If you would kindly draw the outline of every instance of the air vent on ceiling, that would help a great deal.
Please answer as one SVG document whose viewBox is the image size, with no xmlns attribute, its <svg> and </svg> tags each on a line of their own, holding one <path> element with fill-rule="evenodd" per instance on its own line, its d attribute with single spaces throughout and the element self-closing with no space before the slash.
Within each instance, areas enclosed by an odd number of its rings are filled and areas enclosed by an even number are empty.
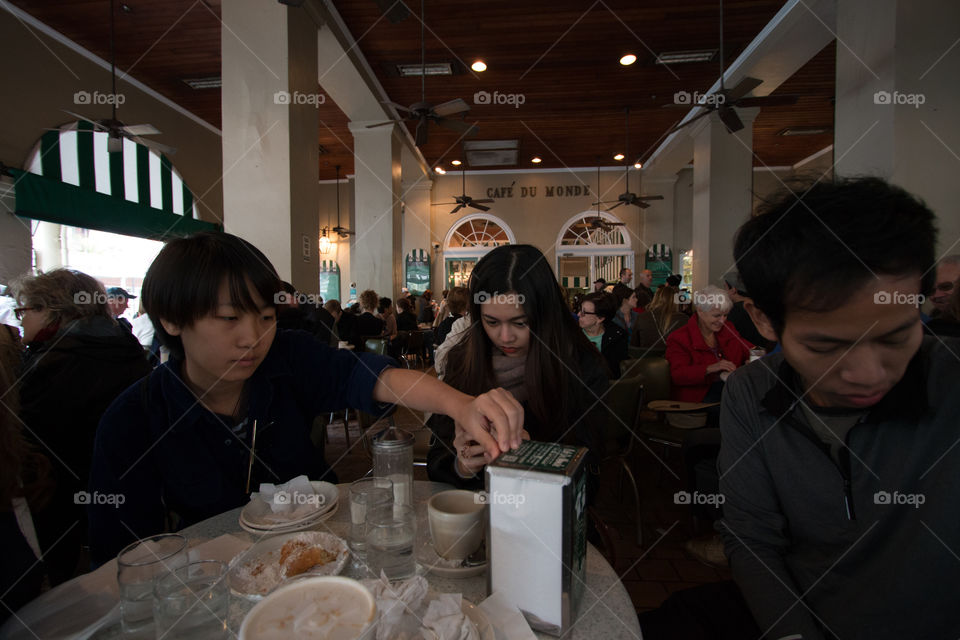
<svg viewBox="0 0 960 640">
<path fill-rule="evenodd" d="M 468 140 L 463 142 L 463 148 L 467 151 L 493 150 L 506 149 L 519 149 L 519 139 L 508 139 L 506 140 Z"/>
<path fill-rule="evenodd" d="M 420 77 L 421 75 L 432 76 L 446 76 L 453 75 L 452 65 L 447 61 L 442 63 L 430 63 L 423 65 L 418 63 L 410 64 L 400 64 L 396 65 L 397 71 L 401 77 Z"/>
<path fill-rule="evenodd" d="M 484 150 L 482 151 L 468 151 L 465 153 L 467 161 L 470 167 L 514 166 L 518 163 L 518 150 Z"/>
<path fill-rule="evenodd" d="M 785 136 L 794 136 L 817 135 L 832 133 L 832 128 L 816 127 L 790 127 L 780 130 L 776 135 Z"/>
<path fill-rule="evenodd" d="M 186 79 L 182 80 L 192 88 L 197 90 L 206 89 L 221 88 L 222 84 L 222 80 L 221 76 L 211 76 L 207 77 Z"/>
<path fill-rule="evenodd" d="M 658 64 L 678 64 L 700 62 L 708 62 L 713 60 L 718 50 L 712 49 L 710 50 L 692 50 L 665 52 L 658 54 L 655 62 Z"/>
</svg>

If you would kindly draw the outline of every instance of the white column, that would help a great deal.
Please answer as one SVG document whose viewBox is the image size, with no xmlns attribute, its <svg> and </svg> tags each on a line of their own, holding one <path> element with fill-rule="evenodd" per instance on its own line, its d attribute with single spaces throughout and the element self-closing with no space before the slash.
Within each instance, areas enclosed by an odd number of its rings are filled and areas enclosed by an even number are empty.
<svg viewBox="0 0 960 640">
<path fill-rule="evenodd" d="M 906 0 L 838 0 L 837 39 L 844 44 L 837 47 L 836 80 L 835 141 L 836 174 L 849 176 L 866 174 L 882 176 L 920 197 L 938 214 L 940 231 L 940 254 L 960 252 L 960 216 L 956 215 L 957 200 L 956 175 L 960 167 L 960 128 L 956 119 L 960 109 L 960 56 L 957 49 L 957 26 L 960 22 L 960 4 L 953 0 L 930 0 L 920 4 Z"/>
<path fill-rule="evenodd" d="M 400 186 L 401 172 L 400 157 L 401 143 L 394 126 L 367 128 L 368 122 L 349 122 L 349 127 L 354 138 L 355 169 L 352 230 L 357 232 L 351 239 L 351 279 L 357 283 L 358 292 L 370 288 L 383 295 L 400 289 L 402 258 L 400 208 Z"/>
<path fill-rule="evenodd" d="M 752 123 L 760 109 L 736 109 L 745 128 L 731 135 L 715 113 L 701 119 L 700 124 L 693 125 L 694 154 L 693 217 L 692 241 L 694 267 L 693 276 L 694 289 L 700 289 L 709 284 L 718 284 L 725 273 L 735 269 L 732 247 L 736 229 L 750 217 L 752 200 Z"/>
<path fill-rule="evenodd" d="M 307 293 L 316 291 L 318 267 L 318 133 L 319 121 L 316 104 L 323 99 L 317 84 L 317 26 L 304 10 L 260 0 L 231 0 L 222 6 L 222 104 L 224 216 L 225 230 L 247 239 L 265 253 L 282 277 Z"/>
</svg>

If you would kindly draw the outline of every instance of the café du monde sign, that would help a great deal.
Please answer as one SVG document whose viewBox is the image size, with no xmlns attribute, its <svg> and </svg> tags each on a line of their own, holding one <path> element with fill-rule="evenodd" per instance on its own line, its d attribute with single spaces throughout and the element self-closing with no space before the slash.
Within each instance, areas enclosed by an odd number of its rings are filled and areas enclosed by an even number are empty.
<svg viewBox="0 0 960 640">
<path fill-rule="evenodd" d="M 559 197 L 592 197 L 596 194 L 589 186 L 577 184 L 578 185 L 545 185 L 541 187 L 535 186 L 522 186 L 518 187 L 514 185 L 499 187 L 488 187 L 486 191 L 486 198 L 502 199 L 518 197 L 523 198 L 534 198 L 540 196 L 548 198 Z"/>
</svg>

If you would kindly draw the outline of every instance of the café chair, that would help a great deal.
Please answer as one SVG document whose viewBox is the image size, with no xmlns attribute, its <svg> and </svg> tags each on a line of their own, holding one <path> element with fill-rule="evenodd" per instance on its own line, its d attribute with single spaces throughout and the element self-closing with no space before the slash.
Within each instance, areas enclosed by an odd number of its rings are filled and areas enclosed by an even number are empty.
<svg viewBox="0 0 960 640">
<path fill-rule="evenodd" d="M 364 342 L 364 349 L 366 352 L 373 353 L 380 355 L 385 355 L 387 348 L 387 342 L 385 339 L 376 337 L 367 337 Z"/>
<path fill-rule="evenodd" d="M 400 357 L 401 360 L 407 368 L 421 368 L 426 365 L 423 357 L 424 343 L 423 332 L 419 331 L 400 331 L 398 338 L 401 344 Z"/>
<path fill-rule="evenodd" d="M 614 462 L 619 468 L 619 492 L 622 499 L 623 493 L 623 475 L 627 476 L 633 496 L 637 533 L 637 545 L 642 547 L 642 531 L 640 498 L 637 483 L 628 461 L 636 438 L 640 414 L 643 405 L 644 381 L 642 376 L 635 374 L 631 377 L 622 377 L 612 381 L 608 391 L 600 400 L 607 409 L 607 418 L 603 427 L 604 456 L 601 463 Z"/>
</svg>

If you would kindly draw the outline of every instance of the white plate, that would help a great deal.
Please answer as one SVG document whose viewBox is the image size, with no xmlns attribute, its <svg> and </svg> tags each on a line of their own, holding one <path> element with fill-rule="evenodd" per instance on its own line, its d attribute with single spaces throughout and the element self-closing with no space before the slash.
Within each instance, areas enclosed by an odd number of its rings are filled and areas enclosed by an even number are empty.
<svg viewBox="0 0 960 640">
<path fill-rule="evenodd" d="M 306 574 L 323 576 L 340 574 L 349 557 L 349 550 L 344 540 L 332 534 L 324 532 L 298 532 L 266 538 L 246 551 L 237 555 L 230 563 L 229 583 L 232 592 L 243 598 L 261 598 L 287 579 L 279 564 L 281 549 L 290 540 L 301 540 L 338 554 L 335 560 L 310 570 Z M 259 565 L 263 567 L 260 577 L 249 574 Z"/>
<path fill-rule="evenodd" d="M 243 520 L 239 520 L 239 524 L 242 529 L 252 534 L 259 536 L 270 536 L 309 530 L 332 517 L 338 510 L 338 504 L 335 504 L 331 509 L 316 516 L 312 519 L 304 521 L 298 524 L 288 525 L 278 528 L 265 529 L 246 524 Z"/>
<path fill-rule="evenodd" d="M 263 519 L 272 513 L 266 503 L 259 500 L 248 503 L 240 513 L 240 522 L 257 529 L 281 529 L 296 525 L 315 518 L 332 510 L 338 502 L 339 492 L 336 485 L 322 481 L 310 481 L 316 494 L 322 497 L 322 502 L 316 509 L 296 519 L 278 522 Z"/>
<path fill-rule="evenodd" d="M 471 621 L 477 629 L 480 636 L 480 640 L 496 640 L 496 634 L 493 626 L 485 612 L 469 601 L 463 600 L 461 606 L 464 613 Z"/>
<path fill-rule="evenodd" d="M 417 550 L 416 555 L 416 561 L 426 572 L 439 577 L 458 579 L 467 578 L 483 574 L 487 569 L 487 563 L 471 566 L 463 566 L 451 567 L 445 565 L 448 561 L 442 559 L 436 552 L 429 537 L 423 542 Z"/>
</svg>

